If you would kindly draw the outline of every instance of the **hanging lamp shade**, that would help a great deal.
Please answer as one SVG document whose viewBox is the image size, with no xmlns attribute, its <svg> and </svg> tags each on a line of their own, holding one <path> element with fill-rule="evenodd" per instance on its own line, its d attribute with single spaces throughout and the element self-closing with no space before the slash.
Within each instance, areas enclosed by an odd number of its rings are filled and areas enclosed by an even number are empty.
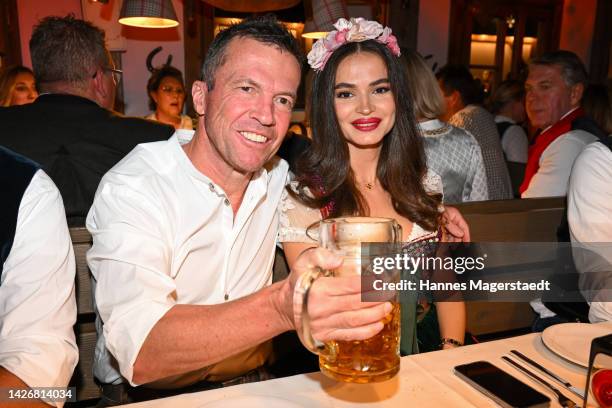
<svg viewBox="0 0 612 408">
<path fill-rule="evenodd" d="M 348 11 L 344 0 L 312 0 L 312 14 L 313 18 L 306 20 L 302 37 L 311 38 L 322 38 L 330 31 L 334 30 L 333 24 L 340 18 L 348 18 Z"/>
<path fill-rule="evenodd" d="M 175 11 L 170 0 L 124 0 L 119 17 L 119 23 L 130 26 L 149 28 L 166 28 L 178 26 L 179 24 Z"/>
<path fill-rule="evenodd" d="M 203 0 L 207 3 L 222 10 L 236 12 L 244 12 L 257 13 L 285 9 L 293 7 L 300 3 L 301 0 L 226 0 Z"/>
</svg>

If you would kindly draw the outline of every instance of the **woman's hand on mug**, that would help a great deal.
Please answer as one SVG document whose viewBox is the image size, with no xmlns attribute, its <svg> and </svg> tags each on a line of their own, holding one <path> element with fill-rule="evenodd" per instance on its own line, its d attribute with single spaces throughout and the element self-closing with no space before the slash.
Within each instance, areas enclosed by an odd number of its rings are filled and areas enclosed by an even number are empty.
<svg viewBox="0 0 612 408">
<path fill-rule="evenodd" d="M 470 235 L 469 226 L 457 208 L 454 207 L 444 206 L 445 211 L 442 215 L 442 224 L 447 233 L 446 238 L 446 242 L 470 242 L 471 238 Z"/>
</svg>

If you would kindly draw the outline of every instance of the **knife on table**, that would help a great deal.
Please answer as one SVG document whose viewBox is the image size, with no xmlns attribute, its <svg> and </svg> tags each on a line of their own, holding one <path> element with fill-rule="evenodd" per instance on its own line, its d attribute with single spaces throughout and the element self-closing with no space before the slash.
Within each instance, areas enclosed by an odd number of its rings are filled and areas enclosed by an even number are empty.
<svg viewBox="0 0 612 408">
<path fill-rule="evenodd" d="M 510 353 L 511 353 L 523 361 L 527 363 L 546 374 L 557 382 L 576 395 L 583 399 L 584 399 L 584 391 L 577 387 L 572 385 L 571 383 L 565 380 L 541 365 L 530 358 L 526 356 L 520 352 L 516 350 L 511 350 Z"/>
</svg>

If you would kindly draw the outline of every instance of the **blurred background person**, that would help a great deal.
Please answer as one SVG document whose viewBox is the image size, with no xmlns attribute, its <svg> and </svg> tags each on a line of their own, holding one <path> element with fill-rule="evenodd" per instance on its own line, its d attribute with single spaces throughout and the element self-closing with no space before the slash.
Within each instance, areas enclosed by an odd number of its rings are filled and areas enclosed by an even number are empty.
<svg viewBox="0 0 612 408">
<path fill-rule="evenodd" d="M 184 129 L 193 130 L 193 121 L 189 116 L 182 114 L 185 100 L 185 89 L 182 72 L 168 64 L 161 67 L 153 70 L 152 74 L 147 84 L 147 91 L 149 99 L 149 107 L 153 112 L 145 118 L 173 126 L 176 129 Z"/>
<path fill-rule="evenodd" d="M 525 132 L 520 125 L 526 118 L 526 114 L 524 104 L 524 86 L 521 82 L 514 80 L 506 80 L 501 83 L 492 96 L 489 102 L 489 108 L 491 113 L 495 115 L 495 120 L 500 137 L 503 151 L 507 161 L 522 163 L 527 163 L 528 140 Z"/>
<path fill-rule="evenodd" d="M 412 50 L 407 50 L 402 53 L 407 67 L 407 77 L 414 107 L 415 114 L 424 144 L 428 168 L 440 176 L 443 184 L 443 203 L 459 203 L 469 201 L 483 201 L 488 199 L 488 189 L 485 169 L 480 147 L 474 136 L 459 128 L 436 119 L 445 112 L 442 94 L 437 84 L 434 74 L 419 54 Z"/>
<path fill-rule="evenodd" d="M 496 126 L 492 115 L 481 106 L 483 99 L 483 93 L 481 88 L 475 80 L 467 67 L 460 65 L 446 65 L 439 70 L 436 75 L 438 82 L 443 94 L 446 106 L 446 112 L 441 118 L 450 124 L 463 129 L 472 134 L 478 142 L 480 146 L 484 162 L 487 178 L 489 200 L 509 199 L 513 198 L 512 188 Z"/>
<path fill-rule="evenodd" d="M 594 120 L 600 128 L 604 131 L 606 135 L 612 135 L 612 96 L 610 95 L 610 91 L 604 84 L 589 84 L 585 90 L 581 103 L 581 105 L 587 116 Z"/>
<path fill-rule="evenodd" d="M 524 84 L 519 81 L 513 80 L 506 80 L 501 83 L 492 96 L 489 101 L 489 110 L 496 117 L 494 118 L 500 138 L 503 151 L 511 180 L 513 192 L 515 197 L 520 197 L 519 187 L 524 177 L 525 167 L 527 162 L 529 141 L 524 130 L 520 125 L 526 120 L 526 113 L 524 103 Z"/>
<path fill-rule="evenodd" d="M 525 84 L 526 94 L 526 111 L 531 124 L 541 130 L 529 150 L 524 180 L 520 187 L 521 198 L 566 196 L 570 173 L 575 159 L 587 145 L 605 136 L 603 132 L 593 120 L 589 118 L 581 107 L 581 101 L 588 82 L 588 75 L 583 63 L 575 53 L 563 50 L 548 53 L 530 62 L 528 76 Z"/>
<path fill-rule="evenodd" d="M 29 45 L 36 82 L 42 93 L 33 103 L 20 106 L 0 107 L 0 144 L 39 163 L 60 191 L 70 224 L 78 225 L 84 221 L 102 176 L 138 144 L 168 139 L 174 132 L 173 127 L 139 118 L 127 118 L 112 111 L 116 88 L 122 72 L 117 69 L 105 44 L 105 33 L 90 23 L 69 15 L 65 17 L 50 16 L 41 20 L 34 28 Z"/>
<path fill-rule="evenodd" d="M 0 106 L 8 106 L 21 105 L 33 102 L 38 96 L 33 72 L 28 68 L 24 66 L 16 65 L 0 71 Z"/>
</svg>

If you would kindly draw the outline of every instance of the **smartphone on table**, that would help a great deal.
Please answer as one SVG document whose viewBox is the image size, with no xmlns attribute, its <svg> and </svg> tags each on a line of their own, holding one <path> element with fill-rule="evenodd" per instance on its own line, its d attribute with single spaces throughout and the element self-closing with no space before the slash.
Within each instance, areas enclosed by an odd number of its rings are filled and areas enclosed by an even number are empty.
<svg viewBox="0 0 612 408">
<path fill-rule="evenodd" d="M 485 361 L 477 361 L 472 363 L 461 365 L 454 367 L 454 373 L 469 384 L 504 408 L 545 408 L 550 406 L 550 399 L 546 396 L 492 364 Z"/>
</svg>

